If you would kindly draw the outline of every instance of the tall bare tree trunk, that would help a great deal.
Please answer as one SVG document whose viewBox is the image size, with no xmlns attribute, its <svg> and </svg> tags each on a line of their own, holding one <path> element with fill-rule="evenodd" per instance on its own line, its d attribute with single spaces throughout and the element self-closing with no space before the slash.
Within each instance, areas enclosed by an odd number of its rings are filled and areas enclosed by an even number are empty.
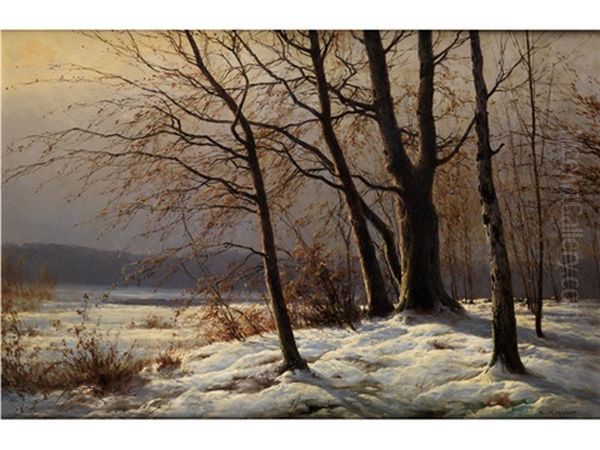
<svg viewBox="0 0 600 450">
<path fill-rule="evenodd" d="M 370 317 L 383 317 L 389 315 L 393 310 L 393 305 L 389 299 L 373 242 L 369 232 L 368 226 L 360 195 L 355 185 L 341 146 L 334 130 L 326 76 L 317 31 L 310 31 L 311 56 L 317 80 L 317 85 L 321 110 L 319 117 L 324 137 L 331 154 L 337 175 L 344 187 L 343 192 L 349 212 L 352 227 L 358 248 L 367 299 L 367 312 Z"/>
<path fill-rule="evenodd" d="M 399 215 L 402 276 L 399 310 L 410 309 L 429 311 L 441 306 L 457 310 L 461 309 L 460 304 L 446 292 L 441 275 L 438 229 L 438 217 L 433 202 L 432 188 L 437 162 L 437 148 L 435 122 L 433 114 L 434 72 L 434 61 L 432 49 L 431 32 L 419 32 L 420 81 L 419 90 L 419 126 L 420 136 L 419 161 L 413 165 L 405 152 L 402 140 L 402 132 L 396 120 L 385 54 L 379 31 L 364 31 L 365 45 L 368 57 L 376 118 L 384 145 L 387 162 L 387 168 L 400 192 L 398 213 Z"/>
<path fill-rule="evenodd" d="M 528 76 L 528 81 L 530 108 L 531 127 L 530 132 L 530 141 L 533 170 L 533 176 L 536 200 L 538 252 L 535 300 L 534 308 L 536 333 L 538 337 L 544 337 L 542 329 L 543 289 L 544 269 L 544 240 L 543 217 L 539 171 L 536 150 L 536 137 L 537 131 L 536 108 L 536 98 L 533 75 L 531 47 L 529 32 L 526 31 L 526 57 Z"/>
<path fill-rule="evenodd" d="M 307 370 L 308 366 L 305 360 L 300 356 L 294 336 L 284 296 L 279 269 L 274 235 L 267 196 L 262 171 L 257 153 L 256 144 L 252 127 L 234 99 L 212 75 L 204 63 L 201 53 L 191 32 L 186 31 L 186 36 L 193 51 L 196 65 L 210 84 L 219 98 L 223 101 L 239 123 L 246 139 L 241 140 L 246 150 L 248 164 L 254 188 L 254 200 L 257 206 L 261 233 L 263 261 L 265 272 L 265 279 L 268 289 L 280 345 L 284 360 L 282 370 Z"/>
<path fill-rule="evenodd" d="M 490 145 L 490 137 L 487 106 L 488 94 L 483 73 L 483 61 L 478 32 L 472 30 L 470 37 L 472 60 L 472 67 L 476 97 L 476 129 L 478 140 L 477 152 L 479 188 L 483 213 L 483 221 L 485 226 L 490 252 L 490 272 L 492 296 L 493 320 L 493 338 L 494 348 L 490 366 L 500 364 L 511 373 L 525 373 L 525 369 L 522 363 L 518 352 L 516 324 L 510 267 L 504 234 L 501 212 L 494 185 L 492 162 L 493 152 Z"/>
<path fill-rule="evenodd" d="M 509 133 L 508 137 L 509 141 L 509 149 L 511 174 L 512 178 L 509 182 L 513 188 L 512 192 L 508 193 L 510 200 L 506 203 L 507 220 L 507 231 L 511 245 L 514 258 L 514 264 L 521 280 L 527 305 L 530 311 L 534 313 L 534 293 L 535 289 L 534 276 L 535 263 L 531 260 L 535 252 L 533 245 L 530 241 L 531 237 L 528 226 L 526 222 L 529 217 L 525 210 L 526 201 L 523 197 L 523 192 L 525 192 L 525 184 L 521 182 L 520 169 L 521 163 L 517 161 L 517 147 L 513 139 L 513 134 Z M 509 111 L 506 109 L 506 115 L 509 116 Z"/>
<path fill-rule="evenodd" d="M 307 363 L 300 355 L 295 340 L 284 296 L 281 280 L 274 236 L 265 187 L 259 162 L 255 149 L 248 150 L 248 158 L 250 169 L 252 173 L 253 184 L 256 195 L 256 202 L 258 206 L 262 243 L 263 259 L 265 271 L 265 277 L 271 299 L 271 305 L 275 320 L 280 345 L 284 358 L 282 370 L 304 370 L 308 369 Z"/>
<path fill-rule="evenodd" d="M 454 309 L 458 303 L 446 293 L 441 274 L 441 268 L 439 252 L 439 244 L 438 217 L 432 202 L 431 186 L 425 186 L 423 193 L 423 188 L 415 186 L 411 192 L 405 196 L 401 207 L 400 236 L 402 267 L 402 284 L 399 309 L 433 310 L 440 305 L 448 306 Z"/>
</svg>

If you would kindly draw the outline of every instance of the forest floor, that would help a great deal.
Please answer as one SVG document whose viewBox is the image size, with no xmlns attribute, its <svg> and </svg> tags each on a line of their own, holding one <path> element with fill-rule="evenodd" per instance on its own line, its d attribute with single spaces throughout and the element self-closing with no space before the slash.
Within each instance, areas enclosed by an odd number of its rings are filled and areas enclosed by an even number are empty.
<svg viewBox="0 0 600 450">
<path fill-rule="evenodd" d="M 466 314 L 459 316 L 401 314 L 386 320 L 365 321 L 354 331 L 339 329 L 304 329 L 296 332 L 300 352 L 310 364 L 311 372 L 278 374 L 280 355 L 275 335 L 271 333 L 252 337 L 243 342 L 222 342 L 204 345 L 192 325 L 169 321 L 170 308 L 146 306 L 101 305 L 91 310 L 89 320 L 110 331 L 123 347 L 136 342 L 137 351 L 151 356 L 175 341 L 181 365 L 161 370 L 152 364 L 143 370 L 139 381 L 125 393 L 98 396 L 88 388 L 42 394 L 18 394 L 4 389 L 2 393 L 2 417 L 351 417 L 358 418 L 381 417 L 600 417 L 600 302 L 590 300 L 573 303 L 546 301 L 544 321 L 546 339 L 536 338 L 532 317 L 521 303 L 516 304 L 520 354 L 529 374 L 522 376 L 509 375 L 498 370 L 485 371 L 492 349 L 490 325 L 491 303 L 482 300 L 466 306 Z M 60 327 L 79 318 L 66 306 L 22 314 L 23 324 L 38 330 L 27 337 L 29 345 L 42 347 L 61 339 Z M 141 326 L 150 315 L 164 319 L 159 327 Z"/>
</svg>

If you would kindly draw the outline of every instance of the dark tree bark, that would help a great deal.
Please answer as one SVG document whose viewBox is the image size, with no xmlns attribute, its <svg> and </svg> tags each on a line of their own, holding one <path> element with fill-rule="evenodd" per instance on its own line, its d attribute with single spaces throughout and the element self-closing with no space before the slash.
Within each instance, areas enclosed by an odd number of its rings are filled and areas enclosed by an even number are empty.
<svg viewBox="0 0 600 450">
<path fill-rule="evenodd" d="M 343 194 L 348 207 L 351 224 L 355 239 L 357 243 L 367 300 L 367 312 L 370 317 L 385 317 L 393 311 L 393 306 L 388 296 L 374 245 L 369 231 L 362 199 L 355 185 L 344 154 L 335 132 L 332 119 L 331 106 L 323 61 L 323 56 L 320 49 L 319 37 L 317 31 L 310 31 L 310 52 L 317 81 L 317 85 L 320 108 L 319 119 L 325 141 L 331 154 L 337 175 L 343 186 Z"/>
<path fill-rule="evenodd" d="M 377 230 L 383 241 L 384 251 L 384 255 L 397 292 L 399 293 L 401 288 L 402 270 L 400 260 L 398 255 L 396 239 L 394 233 L 387 223 L 369 207 L 361 197 L 364 212 L 366 217 L 376 230 Z"/>
<path fill-rule="evenodd" d="M 308 369 L 307 363 L 300 355 L 295 340 L 283 292 L 279 269 L 277 253 L 267 197 L 261 170 L 255 150 L 248 150 L 249 165 L 253 176 L 253 184 L 256 195 L 256 202 L 258 206 L 262 241 L 263 256 L 266 280 L 271 299 L 271 304 L 281 348 L 284 358 L 283 370 L 304 370 Z"/>
<path fill-rule="evenodd" d="M 516 323 L 510 266 L 504 236 L 503 222 L 494 184 L 493 176 L 492 157 L 494 153 L 491 148 L 487 105 L 488 93 L 483 74 L 483 61 L 478 32 L 474 31 L 470 33 L 472 68 L 476 97 L 476 129 L 478 141 L 477 154 L 479 186 L 483 215 L 483 221 L 486 231 L 490 255 L 490 272 L 492 296 L 493 323 L 493 340 L 494 348 L 489 367 L 499 364 L 512 373 L 525 373 L 525 369 L 522 363 L 518 352 Z"/>
<path fill-rule="evenodd" d="M 402 275 L 399 310 L 412 309 L 430 311 L 442 306 L 455 310 L 461 310 L 460 304 L 446 292 L 441 275 L 439 248 L 438 216 L 433 203 L 433 184 L 436 168 L 439 163 L 437 157 L 437 138 L 433 110 L 434 80 L 434 58 L 432 49 L 431 32 L 419 32 L 420 79 L 418 96 L 419 148 L 419 159 L 414 165 L 407 156 L 402 141 L 402 130 L 397 124 L 391 92 L 385 53 L 379 31 L 366 31 L 363 36 L 368 57 L 376 118 L 384 146 L 388 170 L 399 192 L 399 213 Z"/>
<path fill-rule="evenodd" d="M 244 134 L 244 139 L 240 139 L 243 143 L 246 151 L 248 164 L 252 179 L 254 191 L 254 200 L 257 206 L 262 242 L 262 251 L 266 282 L 270 296 L 271 304 L 280 345 L 284 360 L 282 370 L 307 370 L 308 366 L 305 360 L 300 356 L 294 336 L 284 296 L 280 275 L 274 235 L 265 185 L 259 160 L 253 131 L 250 124 L 235 100 L 212 75 L 204 63 L 201 53 L 191 32 L 186 31 L 186 36 L 193 51 L 195 63 L 214 90 L 216 95 L 223 101 L 239 123 Z"/>
</svg>

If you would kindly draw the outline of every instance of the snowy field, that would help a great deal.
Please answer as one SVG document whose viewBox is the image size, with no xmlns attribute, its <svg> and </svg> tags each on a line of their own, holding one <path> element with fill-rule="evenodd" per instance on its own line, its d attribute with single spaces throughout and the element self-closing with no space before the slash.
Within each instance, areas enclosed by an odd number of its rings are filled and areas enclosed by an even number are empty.
<svg viewBox="0 0 600 450">
<path fill-rule="evenodd" d="M 533 329 L 533 318 L 521 304 L 517 305 L 519 344 L 522 359 L 529 372 L 528 376 L 516 376 L 484 370 L 491 356 L 490 303 L 479 301 L 466 307 L 466 315 L 448 317 L 405 314 L 385 320 L 365 321 L 356 332 L 338 329 L 307 329 L 296 332 L 300 351 L 310 364 L 311 373 L 277 374 L 280 355 L 275 335 L 256 336 L 244 342 L 224 342 L 207 345 L 199 333 L 199 325 L 190 320 L 173 320 L 173 308 L 147 305 L 102 304 L 89 308 L 89 322 L 107 331 L 125 347 L 137 342 L 138 352 L 152 357 L 175 342 L 182 359 L 181 368 L 161 371 L 151 366 L 142 371 L 142 379 L 125 394 L 96 397 L 87 389 L 45 395 L 22 395 L 2 392 L 2 417 L 395 417 L 600 417 L 600 345 L 598 301 L 587 300 L 576 303 L 546 302 L 544 322 L 546 339 L 537 338 Z M 38 312 L 23 314 L 23 323 L 39 330 L 27 339 L 27 345 L 47 346 L 62 339 L 60 328 L 80 321 L 72 302 L 45 304 Z M 163 319 L 161 328 L 145 328 L 144 324 L 149 315 Z M 191 318 L 200 306 L 193 306 L 185 312 Z M 50 324 L 60 319 L 59 327 Z"/>
</svg>

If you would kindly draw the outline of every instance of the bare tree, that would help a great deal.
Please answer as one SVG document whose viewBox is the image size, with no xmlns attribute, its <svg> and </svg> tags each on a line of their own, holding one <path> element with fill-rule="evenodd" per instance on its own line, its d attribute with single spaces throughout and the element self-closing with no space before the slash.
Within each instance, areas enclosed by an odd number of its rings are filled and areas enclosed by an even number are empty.
<svg viewBox="0 0 600 450">
<path fill-rule="evenodd" d="M 247 37 L 245 47 L 255 63 L 268 77 L 272 95 L 275 88 L 289 101 L 294 119 L 288 122 L 263 121 L 255 124 L 272 133 L 274 150 L 290 159 L 300 174 L 318 180 L 342 192 L 346 202 L 360 260 L 367 302 L 367 311 L 369 316 L 386 316 L 394 309 L 386 290 L 386 283 L 377 258 L 376 249 L 368 227 L 369 221 L 383 238 L 386 258 L 393 276 L 393 283 L 399 283 L 400 265 L 397 255 L 394 235 L 388 225 L 366 202 L 359 192 L 354 180 L 356 176 L 351 170 L 336 131 L 336 123 L 339 118 L 334 115 L 329 92 L 325 63 L 335 38 L 335 33 L 328 33 L 323 39 L 325 43 L 321 49 L 321 38 L 317 32 L 277 32 L 273 43 L 264 38 L 260 43 L 253 41 L 262 50 L 261 54 L 250 46 L 251 37 Z M 320 132 L 331 159 L 311 139 L 315 124 L 320 127 Z M 312 158 L 312 168 L 304 167 L 301 159 L 293 154 L 300 152 L 304 158 Z M 363 176 L 359 178 L 371 186 Z M 316 101 L 318 106 L 311 105 Z"/>
<path fill-rule="evenodd" d="M 582 81 L 577 75 L 567 91 L 570 110 L 575 114 L 559 116 L 555 125 L 563 148 L 565 161 L 558 168 L 563 171 L 557 190 L 565 211 L 573 213 L 574 217 L 568 217 L 570 223 L 562 223 L 568 228 L 578 224 L 583 230 L 584 220 L 592 243 L 581 251 L 583 255 L 587 255 L 591 260 L 596 281 L 596 295 L 600 294 L 600 240 L 599 236 L 600 224 L 600 137 L 597 131 L 600 126 L 600 97 L 597 92 L 600 81 L 597 77 Z M 569 261 L 564 261 L 563 269 L 569 271 Z M 568 287 L 574 287 L 570 282 Z M 562 216 L 561 221 L 566 219 Z"/>
<path fill-rule="evenodd" d="M 266 189 L 264 183 L 253 130 L 242 110 L 242 106 L 233 98 L 213 76 L 206 66 L 192 32 L 186 31 L 186 36 L 192 49 L 197 67 L 213 89 L 215 93 L 227 106 L 234 117 L 231 129 L 246 150 L 246 159 L 253 183 L 254 191 L 254 200 L 257 206 L 260 225 L 266 281 L 271 297 L 271 303 L 284 360 L 283 370 L 307 369 L 307 364 L 300 356 L 295 341 L 284 297 L 279 270 L 276 247 Z M 243 133 L 243 137 L 238 135 L 236 130 L 238 121 Z"/>
<path fill-rule="evenodd" d="M 154 219 L 145 235 L 157 233 L 163 236 L 176 232 L 190 237 L 189 241 L 170 249 L 169 254 L 190 251 L 196 256 L 200 248 L 210 249 L 215 239 L 219 248 L 242 248 L 262 258 L 264 278 L 283 356 L 282 370 L 308 369 L 297 349 L 282 288 L 271 211 L 273 202 L 295 177 L 284 171 L 277 173 L 277 183 L 268 189 L 264 166 L 276 169 L 258 154 L 265 144 L 261 135 L 253 128 L 249 116 L 256 113 L 256 106 L 250 100 L 256 90 L 239 58 L 239 44 L 234 34 L 212 35 L 192 32 L 125 33 L 94 33 L 93 37 L 106 44 L 113 53 L 131 63 L 144 74 L 138 77 L 130 73 L 109 73 L 96 69 L 73 67 L 73 82 L 97 82 L 114 87 L 111 97 L 93 105 L 93 118 L 87 125 L 56 132 L 48 132 L 27 140 L 20 147 L 41 144 L 44 150 L 36 163 L 15 168 L 10 177 L 16 177 L 51 165 L 81 177 L 84 190 L 94 184 L 109 185 L 105 192 L 110 198 L 106 211 L 118 221 L 128 223 L 135 216 L 146 212 Z M 262 246 L 260 250 L 224 240 L 221 232 L 253 218 L 257 219 Z"/>
<path fill-rule="evenodd" d="M 535 300 L 535 326 L 537 337 L 543 337 L 542 324 L 543 293 L 544 279 L 544 236 L 543 215 L 541 194 L 539 162 L 536 152 L 537 124 L 536 97 L 534 76 L 533 75 L 533 65 L 532 44 L 530 40 L 530 34 L 526 30 L 525 34 L 526 40 L 526 55 L 525 62 L 527 69 L 527 75 L 529 96 L 530 116 L 530 143 L 533 173 L 534 188 L 536 201 L 537 235 L 537 268 Z"/>
<path fill-rule="evenodd" d="M 556 74 L 568 56 L 553 46 L 560 34 L 523 32 L 510 35 L 515 51 L 521 57 L 523 70 L 516 78 L 516 82 L 505 90 L 503 116 L 505 123 L 505 137 L 508 147 L 507 157 L 498 161 L 504 176 L 501 180 L 508 237 L 512 258 L 521 282 L 529 310 L 534 314 L 536 332 L 539 337 L 543 337 L 542 318 L 544 287 L 549 283 L 556 295 L 555 271 L 550 257 L 557 252 L 556 243 L 559 237 L 555 235 L 559 230 L 552 226 L 552 214 L 558 210 L 550 207 L 560 200 L 552 186 L 559 183 L 551 167 L 559 162 L 556 156 L 560 150 L 551 126 L 557 111 L 553 104 Z M 555 150 L 549 152 L 547 148 L 553 145 Z"/>
<path fill-rule="evenodd" d="M 474 31 L 470 33 L 474 84 L 476 96 L 476 130 L 478 139 L 477 156 L 479 175 L 479 190 L 483 213 L 483 220 L 486 230 L 490 252 L 490 273 L 492 293 L 493 317 L 492 322 L 494 349 L 489 366 L 500 365 L 510 372 L 515 373 L 525 373 L 525 369 L 519 357 L 510 265 L 504 235 L 501 211 L 495 189 L 493 175 L 492 158 L 495 152 L 491 147 L 487 105 L 489 97 L 483 74 L 483 59 L 478 32 Z"/>
<path fill-rule="evenodd" d="M 433 185 L 436 168 L 443 162 L 438 157 L 438 146 L 433 109 L 435 56 L 433 52 L 431 31 L 418 32 L 418 52 L 420 65 L 419 74 L 418 107 L 419 149 L 416 163 L 412 163 L 405 150 L 403 142 L 403 130 L 398 124 L 394 108 L 394 102 L 391 91 L 385 51 L 379 31 L 365 31 L 363 37 L 368 57 L 373 96 L 372 108 L 380 131 L 387 159 L 387 167 L 394 182 L 399 196 L 399 214 L 401 227 L 402 283 L 399 310 L 408 309 L 430 310 L 442 305 L 451 309 L 460 310 L 460 304 L 446 292 L 441 275 L 439 250 L 438 219 L 432 197 Z"/>
<path fill-rule="evenodd" d="M 383 276 L 378 263 L 374 245 L 370 235 L 360 196 L 356 188 L 333 125 L 331 108 L 324 65 L 324 59 L 327 53 L 321 51 L 319 37 L 316 31 L 309 31 L 310 43 L 310 53 L 315 72 L 320 106 L 319 119 L 325 140 L 333 158 L 337 174 L 344 187 L 343 191 L 348 207 L 355 236 L 361 257 L 361 263 L 363 271 L 368 302 L 368 309 L 371 316 L 387 316 L 393 309 L 392 303 L 388 299 Z"/>
</svg>

